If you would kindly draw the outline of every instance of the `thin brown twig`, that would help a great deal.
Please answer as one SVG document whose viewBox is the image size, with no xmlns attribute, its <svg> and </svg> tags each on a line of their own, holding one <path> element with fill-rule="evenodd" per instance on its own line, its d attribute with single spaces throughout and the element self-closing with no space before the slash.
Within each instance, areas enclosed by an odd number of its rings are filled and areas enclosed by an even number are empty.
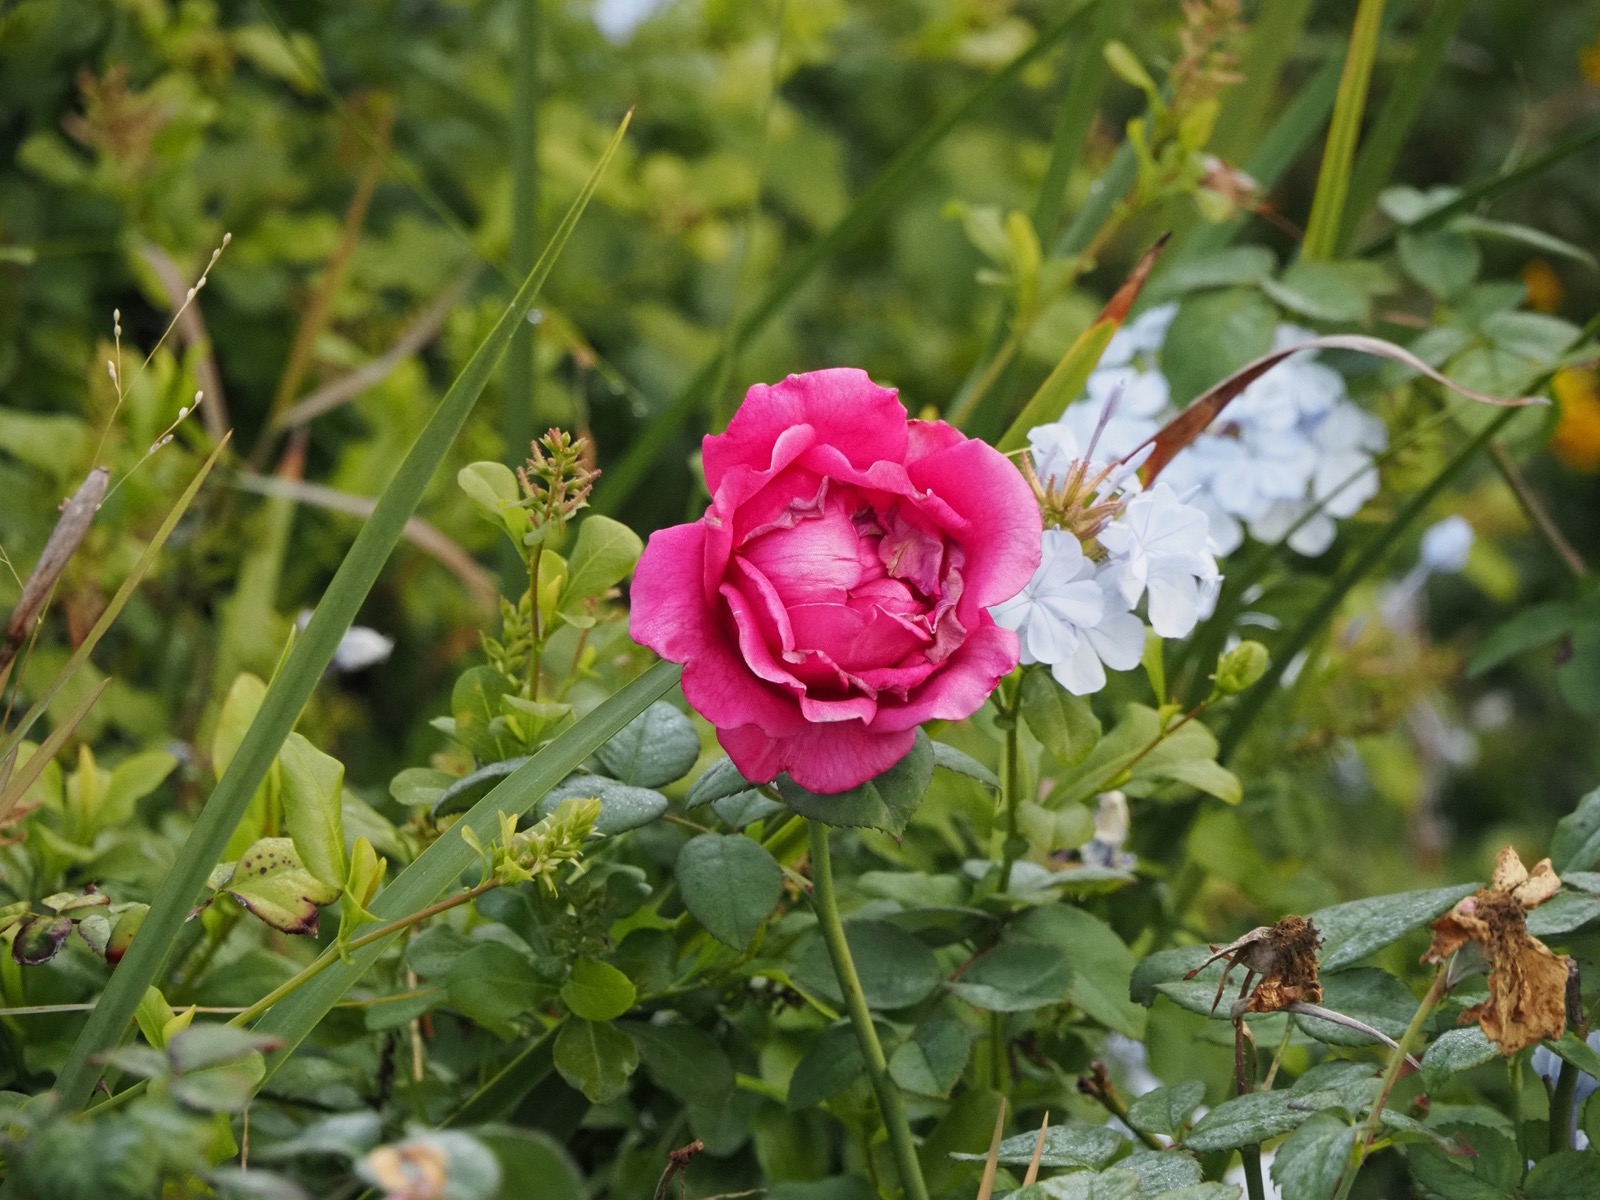
<svg viewBox="0 0 1600 1200">
<path fill-rule="evenodd" d="M 423 518 L 411 517 L 406 524 L 403 535 L 416 546 L 448 568 L 462 581 L 475 602 L 487 613 L 498 613 L 499 593 L 494 580 L 465 549 Z M 376 506 L 376 500 L 352 495 L 319 484 L 264 476 L 240 471 L 230 482 L 241 490 L 267 496 L 282 496 L 326 510 L 362 518 L 370 517 Z"/>
<path fill-rule="evenodd" d="M 251 456 L 255 462 L 263 461 L 270 448 L 271 438 L 279 427 L 277 418 L 293 401 L 311 364 L 315 344 L 328 322 L 334 300 L 350 266 L 374 192 L 382 177 L 393 127 L 394 114 L 392 104 L 380 104 L 373 127 L 373 141 L 342 223 L 339 238 L 328 258 L 324 272 L 305 306 L 269 408 L 265 434 Z"/>
<path fill-rule="evenodd" d="M 473 265 L 412 319 L 392 346 L 374 359 L 318 388 L 272 420 L 273 431 L 305 423 L 357 397 L 386 378 L 403 362 L 435 338 L 449 314 L 479 275 L 480 267 Z"/>
<path fill-rule="evenodd" d="M 1540 498 L 1502 445 L 1492 441 L 1488 448 L 1493 462 L 1532 524 L 1575 579 L 1582 580 L 1588 575 L 1587 565 L 1579 553 L 1564 536 Z"/>
<path fill-rule="evenodd" d="M 655 1191 L 653 1200 L 665 1200 L 670 1185 L 673 1179 L 686 1171 L 690 1163 L 705 1147 L 703 1141 L 697 1139 L 684 1146 L 668 1152 L 668 1163 L 661 1176 Z"/>
</svg>

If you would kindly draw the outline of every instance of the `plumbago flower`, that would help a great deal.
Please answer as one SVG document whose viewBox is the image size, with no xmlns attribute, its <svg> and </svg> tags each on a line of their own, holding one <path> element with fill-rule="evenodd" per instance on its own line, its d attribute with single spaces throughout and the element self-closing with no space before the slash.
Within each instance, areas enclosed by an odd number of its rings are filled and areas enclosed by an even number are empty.
<svg viewBox="0 0 1600 1200">
<path fill-rule="evenodd" d="M 1096 693 L 1107 684 L 1106 669 L 1129 670 L 1140 664 L 1145 644 L 1145 625 L 1133 610 L 1145 598 L 1152 628 L 1163 638 L 1185 637 L 1211 606 L 1221 579 L 1211 550 L 1206 513 L 1185 502 L 1163 481 L 1141 492 L 1134 470 L 1141 456 L 1102 464 L 1100 438 L 1118 425 L 1115 395 L 1080 453 L 1077 429 L 1064 420 L 1032 430 L 1027 468 L 1047 524 L 1040 566 L 1021 594 L 991 610 L 998 624 L 1017 631 L 1021 640 L 1021 662 L 1048 664 L 1058 682 L 1075 696 Z"/>
<path fill-rule="evenodd" d="M 1004 455 L 940 422 L 909 421 L 895 391 L 877 386 L 860 370 L 839 367 L 751 388 L 726 432 L 703 440 L 703 461 L 712 503 L 701 520 L 653 533 L 635 572 L 630 629 L 635 640 L 685 667 L 682 684 L 687 701 L 716 727 L 719 741 L 745 779 L 768 782 L 783 772 L 813 792 L 843 792 L 886 770 L 911 750 L 917 726 L 930 719 L 957 720 L 973 714 L 1018 662 L 1018 635 L 996 623 L 987 610 L 1012 598 L 1032 577 L 1041 559 L 1041 518 L 1026 480 Z"/>
<path fill-rule="evenodd" d="M 1175 456 L 1162 473 L 1164 481 L 1206 514 L 1217 554 L 1231 554 L 1248 535 L 1260 541 L 1276 541 L 1287 535 L 1290 548 L 1304 555 L 1320 555 L 1333 544 L 1337 519 L 1353 516 L 1379 490 L 1374 456 L 1388 446 L 1384 424 L 1349 399 L 1342 376 L 1308 351 L 1292 356 L 1256 380 L 1228 405 L 1216 423 Z M 1109 396 L 1119 385 L 1124 391 L 1106 427 L 1106 455 L 1114 457 L 1141 443 L 1176 413 L 1156 360 L 1178 307 L 1169 303 L 1151 309 L 1118 331 L 1086 385 L 1085 398 L 1068 407 L 1059 424 L 1081 432 L 1103 419 Z M 1284 322 L 1274 333 L 1273 350 L 1285 349 L 1315 336 L 1309 331 Z"/>
</svg>

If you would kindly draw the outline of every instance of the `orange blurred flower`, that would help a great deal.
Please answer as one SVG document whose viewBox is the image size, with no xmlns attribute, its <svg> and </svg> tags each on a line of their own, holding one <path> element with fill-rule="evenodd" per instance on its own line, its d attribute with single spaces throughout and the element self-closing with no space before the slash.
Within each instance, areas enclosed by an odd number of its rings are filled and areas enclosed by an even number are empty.
<svg viewBox="0 0 1600 1200">
<path fill-rule="evenodd" d="M 1528 262 L 1522 269 L 1521 278 L 1526 288 L 1528 306 L 1536 311 L 1555 314 L 1560 308 L 1564 295 L 1564 288 L 1558 275 L 1548 262 L 1540 257 Z"/>
<path fill-rule="evenodd" d="M 1590 473 L 1600 471 L 1600 381 L 1593 369 L 1567 368 L 1558 372 L 1551 383 L 1559 412 L 1559 421 L 1551 442 L 1551 449 L 1562 462 L 1575 471 Z"/>
</svg>

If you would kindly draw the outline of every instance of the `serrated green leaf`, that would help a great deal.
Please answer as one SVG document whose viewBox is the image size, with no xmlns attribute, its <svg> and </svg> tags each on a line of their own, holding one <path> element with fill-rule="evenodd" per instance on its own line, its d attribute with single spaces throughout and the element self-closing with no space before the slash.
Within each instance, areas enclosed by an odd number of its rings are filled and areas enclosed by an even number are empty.
<svg viewBox="0 0 1600 1200">
<path fill-rule="evenodd" d="M 1183 1146 L 1192 1152 L 1205 1154 L 1258 1143 L 1291 1131 L 1314 1114 L 1309 1110 L 1292 1108 L 1286 1092 L 1253 1092 L 1231 1098 L 1214 1108 L 1197 1122 L 1184 1140 Z"/>
<path fill-rule="evenodd" d="M 1104 1168 L 1126 1143 L 1125 1139 L 1113 1129 L 1079 1122 L 1070 1122 L 1052 1126 L 1047 1131 L 1039 1165 L 1046 1168 L 1070 1168 L 1095 1171 Z M 998 1147 L 998 1162 L 1005 1167 L 1025 1167 L 1032 1161 L 1038 1136 L 1035 1131 L 1004 1139 Z M 955 1153 L 950 1156 L 959 1161 L 983 1162 L 989 1155 L 981 1153 Z"/>
<path fill-rule="evenodd" d="M 844 793 L 818 794 L 802 788 L 786 775 L 780 776 L 777 782 L 779 793 L 794 811 L 809 819 L 833 826 L 877 828 L 899 838 L 931 783 L 935 755 L 927 735 L 918 728 L 911 750 L 896 764 L 872 779 Z"/>
<path fill-rule="evenodd" d="M 1130 982 L 1136 964 L 1133 954 L 1109 926 L 1089 912 L 1075 906 L 1060 904 L 1033 908 L 1011 927 L 1017 935 L 1050 943 L 1073 971 L 1067 998 L 1089 1016 L 1113 1030 L 1136 1039 L 1144 1037 L 1146 1013 L 1129 999 Z"/>
<path fill-rule="evenodd" d="M 848 1022 L 841 1022 L 830 1027 L 812 1040 L 797 1064 L 789 1082 L 786 1105 L 791 1113 L 816 1107 L 866 1077 L 865 1066 L 854 1030 Z"/>
<path fill-rule="evenodd" d="M 712 763 L 696 780 L 687 793 L 686 806 L 692 809 L 749 790 L 752 785 L 744 779 L 730 759 L 724 756 Z"/>
<path fill-rule="evenodd" d="M 1571 873 L 1589 871 L 1600 863 L 1600 789 L 1595 789 L 1581 798 L 1573 812 L 1558 821 L 1550 845 L 1550 854 L 1558 875 L 1565 879 Z"/>
<path fill-rule="evenodd" d="M 1128 1107 L 1128 1123 L 1140 1132 L 1176 1137 L 1188 1121 L 1189 1117 L 1205 1098 L 1205 1084 L 1198 1080 L 1187 1080 L 1177 1084 L 1156 1088 L 1133 1100 Z"/>
<path fill-rule="evenodd" d="M 1073 971 L 1056 945 L 1012 935 L 1008 932 L 994 947 L 977 959 L 969 969 L 947 986 L 951 993 L 980 1009 L 992 1012 L 1022 1012 L 1058 1004 L 1064 1001 Z"/>
<path fill-rule="evenodd" d="M 595 823 L 595 831 L 606 836 L 614 836 L 654 822 L 667 812 L 669 803 L 666 797 L 653 789 L 632 786 L 598 775 L 574 774 L 551 789 L 538 804 L 533 814 L 535 820 L 551 815 L 564 800 L 576 798 L 598 798 L 601 803 L 601 812 Z"/>
<path fill-rule="evenodd" d="M 845 922 L 846 940 L 869 1006 L 875 1009 L 902 1009 L 925 999 L 943 982 L 943 973 L 931 951 L 920 940 L 894 925 L 882 920 L 853 920 Z M 837 1004 L 843 1003 L 827 951 L 820 935 L 804 940 L 796 951 L 791 974 L 798 985 Z"/>
<path fill-rule="evenodd" d="M 1411 931 L 1427 924 L 1478 888 L 1471 884 L 1407 892 L 1342 903 L 1309 914 L 1307 919 L 1313 923 L 1323 938 L 1320 962 L 1323 971 L 1330 972 L 1352 965 Z"/>
<path fill-rule="evenodd" d="M 998 789 L 1000 785 L 998 777 L 987 767 L 969 755 L 943 742 L 931 741 L 935 765 L 976 780 L 992 789 Z"/>
<path fill-rule="evenodd" d="M 959 1079 L 968 1061 L 974 1034 L 970 1026 L 952 1016 L 937 1015 L 932 1019 L 917 1027 L 910 1038 L 895 1048 L 889 1059 L 889 1073 L 895 1083 L 908 1092 L 941 1099 L 947 1097 Z"/>
<path fill-rule="evenodd" d="M 1294 1130 L 1278 1148 L 1271 1167 L 1272 1178 L 1279 1186 L 1284 1200 L 1325 1200 L 1332 1195 L 1341 1176 L 1349 1169 L 1357 1128 L 1329 1114 L 1318 1114 Z"/>
</svg>

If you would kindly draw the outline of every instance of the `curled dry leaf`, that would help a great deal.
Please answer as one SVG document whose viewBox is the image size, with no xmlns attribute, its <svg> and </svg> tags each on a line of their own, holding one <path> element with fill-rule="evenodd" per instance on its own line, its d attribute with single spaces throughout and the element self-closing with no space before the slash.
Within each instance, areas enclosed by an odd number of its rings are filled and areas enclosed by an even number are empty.
<svg viewBox="0 0 1600 1200">
<path fill-rule="evenodd" d="M 1243 966 L 1247 972 L 1239 993 L 1244 1005 L 1237 1012 L 1275 1013 L 1296 1002 L 1317 1003 L 1322 997 L 1316 952 L 1323 942 L 1314 925 L 1303 917 L 1289 914 L 1272 926 L 1258 927 L 1227 946 L 1213 948 L 1213 954 L 1183 978 L 1191 979 L 1206 967 L 1219 960 L 1226 963 L 1213 1008 L 1220 1002 L 1229 975 L 1235 966 Z M 1251 983 L 1258 975 L 1262 978 L 1253 991 L 1249 991 Z"/>
<path fill-rule="evenodd" d="M 1526 913 L 1554 895 L 1562 884 L 1546 858 L 1530 872 L 1510 846 L 1500 852 L 1489 886 L 1460 901 L 1452 910 L 1430 924 L 1435 937 L 1422 961 L 1441 962 L 1470 943 L 1479 946 L 1489 966 L 1489 999 L 1461 1013 L 1462 1023 L 1476 1019 L 1489 1039 L 1507 1056 L 1544 1040 L 1560 1038 L 1565 1031 L 1568 959 L 1555 953 L 1526 931 Z"/>
</svg>

